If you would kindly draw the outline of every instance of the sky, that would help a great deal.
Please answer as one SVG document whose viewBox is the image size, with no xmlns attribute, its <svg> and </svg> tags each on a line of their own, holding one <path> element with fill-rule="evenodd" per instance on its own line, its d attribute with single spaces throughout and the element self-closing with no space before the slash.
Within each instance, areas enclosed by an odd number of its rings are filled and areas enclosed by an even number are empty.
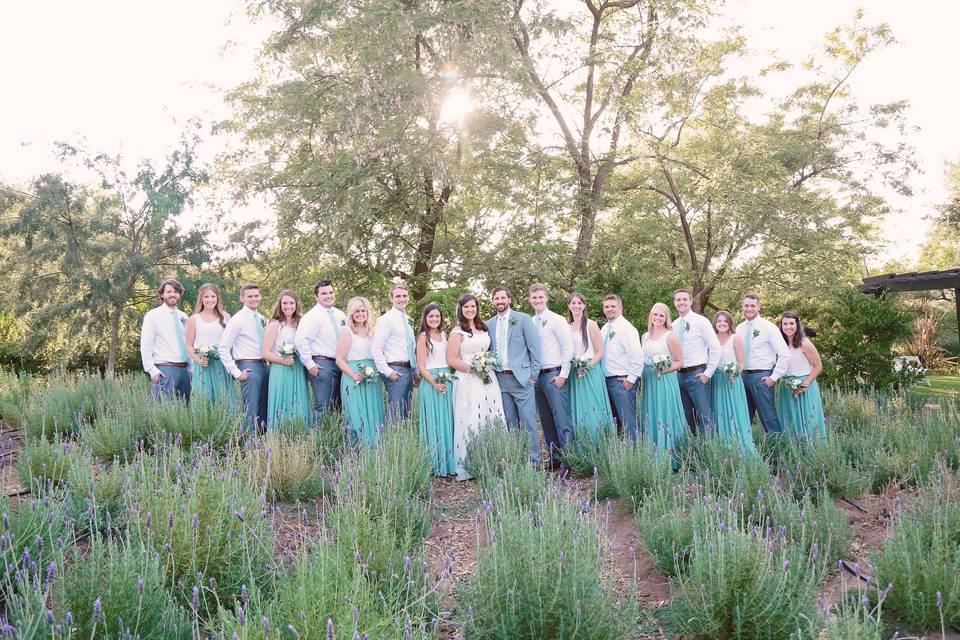
<svg viewBox="0 0 960 640">
<path fill-rule="evenodd" d="M 238 0 L 167 0 L 162 3 L 125 0 L 35 0 L 0 4 L 0 65 L 5 91 L 0 103 L 0 181 L 23 185 L 42 172 L 58 170 L 51 143 L 84 141 L 92 149 L 122 154 L 126 159 L 148 158 L 159 163 L 171 149 L 191 117 L 210 123 L 228 114 L 222 99 L 222 91 L 254 76 L 256 51 L 269 31 L 269 25 L 249 20 Z M 849 21 L 858 7 L 863 7 L 870 23 L 888 22 L 899 43 L 870 57 L 853 78 L 854 95 L 865 103 L 906 99 L 910 101 L 909 121 L 919 129 L 911 137 L 922 172 L 913 178 L 914 194 L 911 198 L 889 197 L 896 211 L 887 221 L 882 231 L 887 243 L 881 258 L 910 260 L 924 237 L 936 205 L 946 199 L 943 183 L 945 161 L 960 160 L 960 83 L 953 82 L 955 61 L 960 60 L 960 41 L 953 32 L 960 21 L 960 3 L 935 0 L 809 0 L 799 3 L 776 0 L 729 0 L 724 11 L 726 19 L 741 26 L 760 65 L 772 49 L 788 60 L 801 62 L 834 26 Z M 208 138 L 200 149 L 202 159 L 213 160 L 226 141 Z M 255 201 L 243 210 L 241 216 L 271 218 L 267 204 Z M 201 204 L 195 216 L 205 215 Z"/>
</svg>

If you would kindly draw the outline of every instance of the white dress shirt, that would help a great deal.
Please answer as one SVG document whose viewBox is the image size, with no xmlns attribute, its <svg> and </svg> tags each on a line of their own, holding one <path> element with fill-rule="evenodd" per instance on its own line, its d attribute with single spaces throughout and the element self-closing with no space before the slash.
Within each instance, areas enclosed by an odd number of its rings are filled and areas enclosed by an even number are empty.
<svg viewBox="0 0 960 640">
<path fill-rule="evenodd" d="M 346 315 L 341 311 L 333 307 L 328 308 L 318 303 L 301 318 L 294 341 L 301 361 L 308 370 L 315 366 L 313 356 L 322 356 L 335 359 L 338 339 L 343 329 L 346 325 Z"/>
<path fill-rule="evenodd" d="M 752 320 L 752 331 L 748 336 L 747 321 L 741 322 L 736 329 L 736 333 L 744 340 L 744 349 L 747 359 L 745 370 L 765 370 L 772 369 L 771 379 L 775 381 L 784 376 L 788 365 L 790 355 L 789 350 L 779 328 L 773 323 L 758 315 Z"/>
<path fill-rule="evenodd" d="M 141 354 L 143 369 L 152 377 L 159 373 L 155 363 L 178 363 L 185 362 L 173 316 L 176 315 L 176 321 L 181 323 L 181 330 L 185 331 L 183 327 L 189 317 L 182 311 L 163 304 L 150 310 L 144 316 L 140 342 Z"/>
<path fill-rule="evenodd" d="M 601 332 L 605 347 L 602 362 L 605 376 L 626 376 L 628 381 L 633 384 L 642 376 L 643 368 L 643 352 L 638 331 L 631 323 L 622 316 L 606 323 Z"/>
<path fill-rule="evenodd" d="M 541 370 L 561 366 L 559 377 L 566 379 L 569 375 L 573 353 L 573 342 L 568 323 L 563 317 L 549 309 L 545 309 L 541 314 L 534 316 L 533 321 L 539 332 L 542 350 Z"/>
<path fill-rule="evenodd" d="M 712 325 L 707 318 L 690 310 L 685 316 L 680 316 L 673 324 L 673 332 L 678 338 L 683 335 L 681 345 L 684 369 L 692 366 L 707 365 L 703 375 L 711 378 L 719 364 L 720 352 L 720 344 Z M 680 321 L 686 323 L 686 328 L 681 333 L 679 325 Z"/>
<path fill-rule="evenodd" d="M 218 348 L 221 361 L 228 372 L 235 378 L 239 378 L 242 373 L 235 360 L 251 359 L 263 360 L 263 351 L 262 338 L 265 331 L 265 318 L 258 312 L 245 306 L 231 317 L 226 326 Z M 259 322 L 260 328 L 256 327 Z"/>
<path fill-rule="evenodd" d="M 408 316 L 395 308 L 391 308 L 377 321 L 373 337 L 372 348 L 372 355 L 378 371 L 387 377 L 396 372 L 386 363 L 391 362 L 410 362 L 410 354 L 408 341 L 412 339 L 413 334 Z M 415 367 L 416 363 L 412 361 L 411 366 Z"/>
</svg>

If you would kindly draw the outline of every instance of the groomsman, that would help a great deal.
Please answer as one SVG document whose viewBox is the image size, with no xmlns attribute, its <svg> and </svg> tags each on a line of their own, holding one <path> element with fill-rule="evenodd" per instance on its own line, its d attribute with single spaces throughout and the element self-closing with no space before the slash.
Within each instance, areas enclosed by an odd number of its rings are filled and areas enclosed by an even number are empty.
<svg viewBox="0 0 960 640">
<path fill-rule="evenodd" d="M 511 297 L 509 290 L 502 285 L 493 289 L 492 302 L 498 314 L 486 321 L 491 340 L 491 349 L 501 361 L 501 370 L 496 373 L 501 392 L 505 417 L 508 424 L 513 428 L 526 428 L 531 448 L 531 461 L 537 466 L 541 462 L 537 429 L 535 392 L 541 367 L 541 346 L 539 334 L 529 315 L 510 309 Z"/>
<path fill-rule="evenodd" d="M 176 307 L 185 289 L 177 279 L 166 279 L 158 286 L 158 294 L 161 302 L 160 306 L 150 310 L 144 316 L 140 341 L 141 356 L 143 368 L 150 377 L 153 395 L 157 399 L 169 399 L 175 396 L 188 400 L 191 392 L 191 376 L 189 366 L 190 359 L 186 349 L 184 329 L 188 316 Z"/>
<path fill-rule="evenodd" d="M 785 374 L 790 355 L 789 350 L 779 328 L 774 324 L 759 315 L 761 304 L 759 295 L 755 293 L 747 293 L 743 299 L 741 309 L 746 320 L 737 326 L 735 333 L 743 339 L 745 356 L 745 368 L 742 376 L 747 396 L 749 417 L 752 423 L 755 414 L 759 412 L 761 424 L 767 433 L 780 433 L 782 428 L 777 415 L 774 397 L 774 385 Z"/>
<path fill-rule="evenodd" d="M 541 350 L 541 366 L 535 389 L 535 399 L 545 440 L 550 454 L 552 469 L 566 472 L 567 464 L 560 462 L 562 450 L 574 437 L 574 427 L 569 411 L 569 387 L 566 383 L 569 377 L 573 352 L 572 334 L 566 319 L 548 308 L 547 302 L 548 298 L 546 285 L 537 282 L 529 288 L 528 299 L 535 312 L 533 322 L 539 331 Z"/>
<path fill-rule="evenodd" d="M 419 380 L 416 370 L 415 345 L 414 333 L 406 310 L 409 300 L 409 294 L 406 284 L 396 283 L 391 288 L 389 296 L 393 307 L 377 320 L 372 343 L 372 353 L 376 367 L 383 377 L 387 393 L 387 420 L 394 421 L 408 418 L 412 403 L 412 392 Z"/>
<path fill-rule="evenodd" d="M 637 413 L 637 403 L 638 381 L 643 375 L 643 356 L 638 330 L 623 315 L 622 300 L 615 294 L 609 294 L 603 300 L 603 311 L 608 320 L 601 332 L 604 344 L 604 353 L 602 361 L 610 403 L 620 432 L 625 431 L 633 441 L 638 437 Z"/>
<path fill-rule="evenodd" d="M 248 430 L 252 433 L 258 433 L 266 425 L 268 385 L 268 368 L 263 357 L 263 343 L 266 320 L 257 310 L 261 299 L 260 288 L 255 284 L 244 284 L 240 290 L 240 301 L 244 306 L 228 320 L 218 347 L 220 358 L 226 370 L 241 383 L 241 392 L 246 411 Z"/>
<path fill-rule="evenodd" d="M 314 290 L 317 304 L 301 318 L 295 336 L 295 344 L 301 361 L 308 373 L 308 379 L 312 387 L 314 399 L 314 419 L 318 421 L 323 413 L 329 408 L 338 406 L 341 372 L 335 361 L 337 344 L 340 334 L 346 325 L 346 318 L 343 312 L 333 306 L 335 302 L 335 293 L 330 280 L 323 279 L 316 283 Z"/>
<path fill-rule="evenodd" d="M 721 347 L 711 322 L 705 317 L 691 310 L 692 295 L 685 289 L 679 289 L 674 292 L 673 301 L 679 316 L 673 323 L 673 330 L 681 345 L 684 366 L 678 372 L 681 398 L 687 423 L 692 432 L 697 433 L 696 424 L 699 424 L 700 434 L 712 433 L 715 425 L 715 419 L 711 404 L 711 394 L 710 381 L 719 363 Z"/>
</svg>

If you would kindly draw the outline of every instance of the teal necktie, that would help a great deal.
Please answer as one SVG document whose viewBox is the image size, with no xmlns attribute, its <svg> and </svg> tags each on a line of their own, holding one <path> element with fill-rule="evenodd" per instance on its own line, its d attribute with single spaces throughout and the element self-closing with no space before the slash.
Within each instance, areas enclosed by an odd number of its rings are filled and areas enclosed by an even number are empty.
<svg viewBox="0 0 960 640">
<path fill-rule="evenodd" d="M 406 337 L 408 356 L 411 367 L 416 367 L 415 342 L 413 332 L 409 322 L 408 316 L 404 315 L 403 319 Z"/>
<path fill-rule="evenodd" d="M 606 332 L 604 338 L 604 347 L 608 344 L 614 332 L 611 324 L 605 325 Z"/>
<path fill-rule="evenodd" d="M 507 367 L 507 363 L 502 361 L 503 358 L 507 350 L 509 326 L 508 316 L 504 316 L 497 319 L 497 354 L 501 359 L 503 367 Z"/>
<path fill-rule="evenodd" d="M 681 346 L 683 345 L 687 328 L 687 321 L 681 317 L 678 321 L 679 326 L 678 337 Z"/>
<path fill-rule="evenodd" d="M 338 324 L 335 318 L 332 307 L 327 310 L 327 315 L 331 325 L 333 328 L 335 338 L 339 338 L 340 333 Z"/>
<path fill-rule="evenodd" d="M 263 318 L 259 312 L 255 312 L 255 321 L 258 340 L 262 350 L 264 338 L 264 323 Z"/>
<path fill-rule="evenodd" d="M 172 309 L 171 314 L 174 325 L 180 356 L 182 362 L 189 362 L 189 357 L 186 348 L 185 338 L 182 324 L 176 309 Z"/>
<path fill-rule="evenodd" d="M 746 324 L 746 333 L 744 349 L 745 355 L 745 369 L 750 369 L 750 357 L 751 345 L 753 337 L 753 324 L 752 320 L 748 320 Z"/>
</svg>

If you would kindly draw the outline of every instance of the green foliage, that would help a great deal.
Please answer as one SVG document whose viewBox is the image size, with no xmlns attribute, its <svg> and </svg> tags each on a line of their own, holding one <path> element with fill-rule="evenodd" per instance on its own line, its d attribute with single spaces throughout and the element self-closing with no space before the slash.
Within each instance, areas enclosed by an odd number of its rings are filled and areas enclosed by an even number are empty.
<svg viewBox="0 0 960 640">
<path fill-rule="evenodd" d="M 107 467 L 102 466 L 94 470 L 93 466 L 88 464 L 76 464 L 70 466 L 64 498 L 66 513 L 75 523 L 78 533 L 105 531 L 125 526 L 127 511 L 127 495 L 131 489 L 130 469 L 120 464 L 116 463 Z"/>
<path fill-rule="evenodd" d="M 709 492 L 718 495 L 742 496 L 747 505 L 751 505 L 760 493 L 767 490 L 773 484 L 769 468 L 764 460 L 750 451 L 742 449 L 736 444 L 721 438 L 708 437 L 692 439 L 684 456 L 684 467 L 696 476 Z"/>
<path fill-rule="evenodd" d="M 168 441 L 188 449 L 195 445 L 204 445 L 220 451 L 243 432 L 245 418 L 241 408 L 233 405 L 226 398 L 216 402 L 212 402 L 203 397 L 195 397 L 188 402 L 178 399 L 158 403 L 150 410 L 151 430 L 151 439 L 156 444 Z"/>
<path fill-rule="evenodd" d="M 141 375 L 134 378 L 126 378 L 120 386 L 113 402 L 89 424 L 82 427 L 80 435 L 82 442 L 89 447 L 95 457 L 104 462 L 110 462 L 116 459 L 131 460 L 142 446 L 150 443 L 155 403 L 151 401 L 148 388 Z"/>
<path fill-rule="evenodd" d="M 249 441 L 245 444 L 240 468 L 246 469 L 252 485 L 261 487 L 268 499 L 288 502 L 313 498 L 325 491 L 326 483 L 314 442 L 305 438 L 295 438 L 284 435 L 269 434 L 263 438 Z"/>
<path fill-rule="evenodd" d="M 52 440 L 58 435 L 73 435 L 79 432 L 83 425 L 90 422 L 103 411 L 105 407 L 113 404 L 118 386 L 116 381 L 102 378 L 97 374 L 88 374 L 73 376 L 58 376 L 49 380 L 48 386 L 24 400 L 10 423 L 23 429 L 28 438 L 36 439 L 42 437 Z"/>
<path fill-rule="evenodd" d="M 602 556 L 605 544 L 603 530 L 594 512 L 588 508 L 582 508 L 565 495 L 544 495 L 531 511 L 526 512 L 508 504 L 514 497 L 508 492 L 499 497 L 494 507 L 484 515 L 489 542 L 480 548 L 475 573 L 462 594 L 466 637 L 482 639 L 517 638 L 566 638 L 619 639 L 627 632 L 626 621 L 619 615 L 613 595 L 604 584 L 598 559 Z"/>
<path fill-rule="evenodd" d="M 618 439 L 613 431 L 601 431 L 600 436 L 595 442 L 588 429 L 578 426 L 575 430 L 575 437 L 563 451 L 562 457 L 570 469 L 570 473 L 577 477 L 586 477 L 596 475 L 603 477 L 608 474 L 608 463 L 609 449 L 618 444 Z"/>
<path fill-rule="evenodd" d="M 886 598 L 885 609 L 890 616 L 919 629 L 941 628 L 941 619 L 948 624 L 960 622 L 960 493 L 956 477 L 944 469 L 941 473 L 934 476 L 931 484 L 909 511 L 898 507 L 891 536 L 885 541 L 883 550 L 871 556 L 879 585 L 893 584 L 893 588 Z"/>
<path fill-rule="evenodd" d="M 62 503 L 53 494 L 20 503 L 14 509 L 7 495 L 0 495 L 0 517 L 3 523 L 3 532 L 0 536 L 0 559 L 2 563 L 3 579 L 0 583 L 0 600 L 7 601 L 13 592 L 22 587 L 33 587 L 27 580 L 28 575 L 45 576 L 52 562 L 61 560 L 64 546 L 72 544 L 74 540 L 72 525 L 65 516 Z M 22 572 L 18 578 L 17 572 Z"/>
<path fill-rule="evenodd" d="M 62 441 L 56 436 L 53 442 L 43 439 L 29 440 L 20 451 L 17 463 L 17 472 L 24 486 L 34 488 L 50 485 L 56 486 L 62 484 L 66 479 L 72 467 L 90 465 L 90 454 L 69 441 Z"/>
<path fill-rule="evenodd" d="M 823 379 L 827 382 L 853 388 L 864 386 L 880 390 L 890 389 L 896 379 L 893 369 L 893 345 L 908 335 L 909 316 L 895 306 L 893 296 L 888 294 L 876 298 L 864 295 L 855 289 L 846 289 L 835 295 L 820 322 L 817 345 L 824 362 Z"/>
<path fill-rule="evenodd" d="M 530 445 L 526 434 L 510 428 L 502 422 L 495 422 L 487 425 L 471 434 L 468 440 L 464 466 L 465 470 L 486 486 L 493 486 L 504 477 L 507 469 L 529 464 L 530 456 Z"/>
<path fill-rule="evenodd" d="M 641 506 L 649 493 L 673 484 L 672 476 L 673 472 L 671 461 L 660 455 L 646 441 L 635 441 L 625 438 L 609 449 L 609 458 L 608 462 L 610 487 L 615 495 L 619 497 L 636 509 Z"/>
<path fill-rule="evenodd" d="M 68 566 L 59 572 L 56 591 L 58 605 L 71 613 L 74 621 L 72 631 L 79 638 L 106 637 L 135 637 L 144 640 L 188 639 L 192 637 L 191 622 L 185 609 L 177 605 L 166 589 L 166 576 L 160 556 L 156 551 L 140 548 L 130 540 L 117 541 L 92 537 L 86 554 L 74 547 L 70 555 Z"/>
</svg>

